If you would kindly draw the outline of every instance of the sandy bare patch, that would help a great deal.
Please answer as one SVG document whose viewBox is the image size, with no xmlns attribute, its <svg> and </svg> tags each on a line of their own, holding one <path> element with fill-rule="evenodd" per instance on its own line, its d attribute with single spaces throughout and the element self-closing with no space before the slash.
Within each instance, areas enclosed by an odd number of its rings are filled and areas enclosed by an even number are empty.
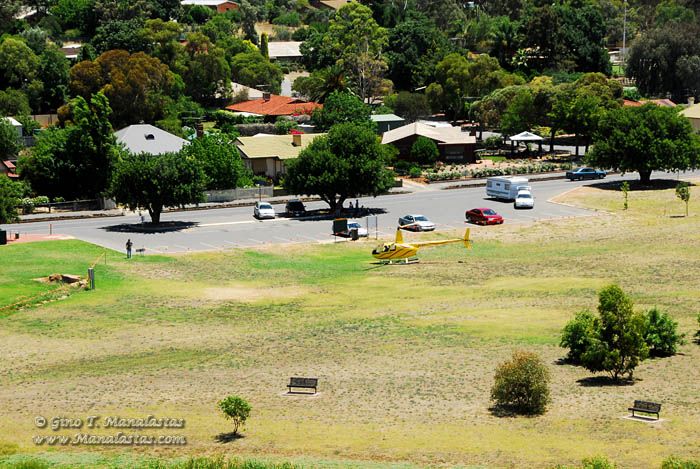
<svg viewBox="0 0 700 469">
<path fill-rule="evenodd" d="M 275 287 L 259 288 L 243 286 L 231 286 L 227 287 L 206 288 L 203 296 L 207 299 L 217 301 L 229 301 L 252 302 L 276 299 L 292 299 L 303 295 L 307 293 L 306 289 L 298 286 L 290 287 Z"/>
</svg>

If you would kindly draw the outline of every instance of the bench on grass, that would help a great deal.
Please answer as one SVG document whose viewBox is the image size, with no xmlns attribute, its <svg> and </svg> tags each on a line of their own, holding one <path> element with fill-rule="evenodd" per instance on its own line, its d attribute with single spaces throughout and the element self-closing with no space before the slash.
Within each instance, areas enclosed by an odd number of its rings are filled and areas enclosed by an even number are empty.
<svg viewBox="0 0 700 469">
<path fill-rule="evenodd" d="M 313 389 L 313 395 L 317 392 L 317 388 L 318 378 L 291 377 L 288 385 L 289 393 L 293 393 L 292 388 Z M 312 394 L 304 392 L 303 394 Z"/>
<path fill-rule="evenodd" d="M 633 407 L 628 408 L 628 410 L 632 411 L 632 417 L 635 417 L 635 412 L 641 412 L 651 414 L 656 414 L 656 419 L 659 420 L 659 413 L 661 408 L 661 404 L 647 401 L 635 400 Z"/>
</svg>

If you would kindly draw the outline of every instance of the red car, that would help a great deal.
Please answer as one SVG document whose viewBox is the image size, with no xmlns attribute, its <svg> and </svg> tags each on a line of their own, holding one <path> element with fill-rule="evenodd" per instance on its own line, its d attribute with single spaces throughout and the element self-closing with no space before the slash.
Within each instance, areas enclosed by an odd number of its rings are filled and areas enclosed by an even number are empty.
<svg viewBox="0 0 700 469">
<path fill-rule="evenodd" d="M 475 208 L 465 212 L 466 221 L 472 223 L 476 224 L 489 225 L 502 224 L 504 221 L 503 217 L 497 213 L 493 209 L 487 208 Z"/>
</svg>

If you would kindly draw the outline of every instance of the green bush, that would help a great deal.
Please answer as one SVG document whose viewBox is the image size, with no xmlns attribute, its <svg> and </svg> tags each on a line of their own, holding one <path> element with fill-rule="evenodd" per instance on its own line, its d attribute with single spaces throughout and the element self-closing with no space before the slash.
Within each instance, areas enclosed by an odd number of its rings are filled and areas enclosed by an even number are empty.
<svg viewBox="0 0 700 469">
<path fill-rule="evenodd" d="M 436 143 L 432 140 L 422 136 L 419 136 L 413 144 L 410 151 L 410 155 L 412 160 L 420 164 L 433 164 L 439 158 L 439 151 Z"/>
<path fill-rule="evenodd" d="M 672 456 L 665 459 L 662 464 L 661 469 L 700 469 L 700 460 L 684 460 L 677 457 Z"/>
<path fill-rule="evenodd" d="M 418 178 L 422 176 L 422 171 L 420 167 L 416 166 L 412 166 L 409 170 L 409 177 L 414 178 Z"/>
<path fill-rule="evenodd" d="M 493 150 L 494 149 L 498 149 L 502 143 L 502 138 L 498 136 L 492 136 L 490 137 L 489 137 L 484 140 L 484 144 L 485 148 Z"/>
<path fill-rule="evenodd" d="M 232 395 L 217 403 L 226 418 L 232 420 L 234 428 L 233 434 L 237 434 L 240 427 L 244 425 L 250 414 L 251 408 L 250 404 L 244 399 L 238 396 Z"/>
<path fill-rule="evenodd" d="M 515 351 L 511 359 L 499 365 L 496 371 L 494 384 L 491 390 L 491 399 L 495 402 L 497 407 L 520 414 L 541 414 L 545 412 L 547 404 L 550 400 L 548 387 L 550 378 L 549 372 L 541 359 L 535 353 L 520 351 Z"/>
<path fill-rule="evenodd" d="M 677 329 L 677 322 L 672 319 L 667 313 L 661 311 L 656 308 L 651 308 L 646 315 L 645 333 L 644 338 L 649 350 L 650 356 L 660 357 L 663 356 L 670 356 L 675 354 L 678 346 L 684 343 L 683 334 L 678 334 Z"/>
<path fill-rule="evenodd" d="M 582 356 L 590 346 L 595 335 L 598 326 L 596 317 L 589 311 L 582 311 L 577 313 L 574 319 L 567 323 L 563 331 L 560 346 L 564 348 L 570 348 L 566 358 L 572 363 L 580 365 Z"/>
<path fill-rule="evenodd" d="M 582 469 L 615 469 L 615 464 L 611 463 L 607 458 L 600 456 L 595 456 L 597 457 L 587 458 L 582 461 Z"/>
<path fill-rule="evenodd" d="M 300 25 L 301 21 L 300 17 L 298 13 L 291 11 L 293 12 L 288 12 L 281 14 L 272 20 L 272 23 L 276 25 L 283 25 L 288 26 L 295 27 Z"/>
</svg>

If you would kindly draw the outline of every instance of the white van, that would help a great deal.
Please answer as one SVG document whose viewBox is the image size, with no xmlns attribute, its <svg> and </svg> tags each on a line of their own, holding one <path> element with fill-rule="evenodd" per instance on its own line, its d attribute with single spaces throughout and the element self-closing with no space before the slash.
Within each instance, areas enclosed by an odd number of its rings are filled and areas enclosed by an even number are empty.
<svg viewBox="0 0 700 469">
<path fill-rule="evenodd" d="M 528 183 L 528 179 L 524 177 L 507 177 L 500 176 L 487 178 L 486 193 L 488 197 L 512 201 L 515 199 L 519 191 L 524 190 L 530 191 L 531 189 Z"/>
</svg>

